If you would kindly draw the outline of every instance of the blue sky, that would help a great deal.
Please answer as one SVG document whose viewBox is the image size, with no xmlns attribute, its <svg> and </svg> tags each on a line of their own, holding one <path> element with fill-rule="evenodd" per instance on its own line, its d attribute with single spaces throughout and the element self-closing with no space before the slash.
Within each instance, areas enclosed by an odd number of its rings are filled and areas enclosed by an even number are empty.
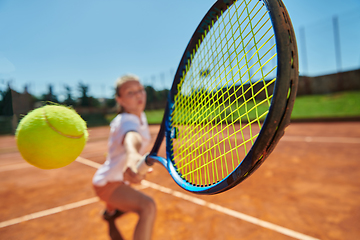
<svg viewBox="0 0 360 240">
<path fill-rule="evenodd" d="M 183 0 L 179 1 L 149 0 L 130 1 L 118 0 L 55 0 L 51 1 L 41 0 L 0 0 L 0 89 L 4 90 L 9 80 L 14 90 L 22 91 L 27 83 L 31 94 L 40 95 L 46 92 L 49 84 L 53 84 L 55 93 L 60 95 L 65 93 L 64 84 L 71 86 L 76 97 L 79 81 L 89 85 L 91 95 L 97 97 L 112 97 L 112 87 L 116 78 L 126 73 L 133 73 L 139 75 L 145 84 L 155 79 L 158 81 L 163 80 L 170 84 L 175 70 L 186 46 L 195 28 L 214 0 Z M 335 14 L 339 16 L 340 36 L 343 70 L 360 68 L 360 0 L 350 0 L 339 1 L 331 0 L 283 0 L 290 14 L 297 37 L 300 57 L 300 73 L 308 75 L 317 75 L 336 72 L 335 50 L 332 28 L 332 19 Z M 306 61 L 303 53 L 304 43 L 300 38 L 302 26 L 305 30 Z"/>
</svg>

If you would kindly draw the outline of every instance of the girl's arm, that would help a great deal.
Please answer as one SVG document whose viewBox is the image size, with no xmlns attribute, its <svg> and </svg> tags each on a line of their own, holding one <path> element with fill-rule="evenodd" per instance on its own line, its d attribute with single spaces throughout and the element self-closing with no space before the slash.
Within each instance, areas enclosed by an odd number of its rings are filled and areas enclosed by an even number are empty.
<svg viewBox="0 0 360 240">
<path fill-rule="evenodd" d="M 123 142 L 124 147 L 126 152 L 127 164 L 128 168 L 125 170 L 124 175 L 124 180 L 133 183 L 140 183 L 142 179 L 143 180 L 145 176 L 141 175 L 135 173 L 132 169 L 136 169 L 136 165 L 139 160 L 141 160 L 142 156 L 139 152 L 141 147 L 142 139 L 141 135 L 139 133 L 135 132 L 127 132 L 125 136 Z"/>
</svg>

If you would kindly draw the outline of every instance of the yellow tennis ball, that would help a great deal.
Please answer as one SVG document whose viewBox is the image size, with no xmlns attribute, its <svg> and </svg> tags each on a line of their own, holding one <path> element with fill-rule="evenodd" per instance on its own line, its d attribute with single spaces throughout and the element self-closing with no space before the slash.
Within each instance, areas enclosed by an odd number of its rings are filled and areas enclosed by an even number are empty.
<svg viewBox="0 0 360 240">
<path fill-rule="evenodd" d="M 48 105 L 29 112 L 20 122 L 16 130 L 16 134 L 17 146 L 22 156 L 26 161 L 35 166 L 42 169 L 50 169 L 59 168 L 67 165 L 74 161 L 81 153 L 86 143 L 88 136 L 86 122 L 77 114 L 75 110 L 63 106 L 55 105 Z"/>
</svg>

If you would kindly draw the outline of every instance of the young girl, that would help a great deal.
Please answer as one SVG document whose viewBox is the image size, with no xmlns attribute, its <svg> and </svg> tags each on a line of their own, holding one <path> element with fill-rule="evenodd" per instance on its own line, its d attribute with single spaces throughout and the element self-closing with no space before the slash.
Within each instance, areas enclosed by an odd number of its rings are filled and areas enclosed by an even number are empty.
<svg viewBox="0 0 360 240">
<path fill-rule="evenodd" d="M 134 239 L 150 239 L 155 218 L 156 212 L 156 207 L 152 198 L 132 188 L 129 183 L 139 183 L 145 177 L 135 173 L 130 166 L 135 164 L 141 159 L 145 149 L 150 139 L 149 131 L 146 118 L 144 112 L 146 101 L 146 92 L 136 76 L 126 75 L 118 79 L 116 86 L 116 101 L 120 107 L 120 112 L 113 120 L 110 125 L 110 134 L 108 146 L 108 155 L 104 164 L 98 169 L 93 178 L 93 184 L 96 192 L 100 199 L 106 202 L 106 208 L 104 215 L 104 219 L 114 218 L 118 216 L 123 212 L 134 212 L 138 214 L 139 218 L 134 235 Z"/>
</svg>

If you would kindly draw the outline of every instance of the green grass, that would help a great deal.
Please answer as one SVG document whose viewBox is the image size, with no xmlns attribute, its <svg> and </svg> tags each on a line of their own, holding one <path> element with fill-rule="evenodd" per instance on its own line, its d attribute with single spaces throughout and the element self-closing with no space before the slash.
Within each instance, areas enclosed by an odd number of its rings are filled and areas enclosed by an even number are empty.
<svg viewBox="0 0 360 240">
<path fill-rule="evenodd" d="M 160 124 L 162 120 L 164 112 L 164 109 L 160 109 L 156 110 L 145 110 L 145 113 L 149 124 Z M 109 123 L 115 118 L 117 114 L 115 112 L 114 114 L 110 114 L 106 115 L 106 119 L 108 122 Z"/>
<path fill-rule="evenodd" d="M 173 123 L 178 124 L 184 124 L 201 123 L 210 121 L 218 123 L 237 122 L 241 119 L 242 122 L 251 121 L 260 118 L 261 120 L 265 119 L 266 114 L 268 110 L 268 106 L 267 101 L 262 101 L 258 100 L 256 103 L 257 105 L 251 100 L 245 103 L 240 101 L 238 102 L 233 102 L 232 104 L 226 103 L 216 104 L 212 104 L 208 106 L 203 106 L 201 102 L 197 102 L 192 105 L 181 106 L 181 103 L 179 108 L 175 109 L 174 114 Z"/>
<path fill-rule="evenodd" d="M 114 114 L 107 114 L 105 117 L 108 123 L 110 123 L 117 115 L 117 113 L 112 113 Z"/>
<path fill-rule="evenodd" d="M 147 117 L 147 120 L 149 124 L 160 124 L 163 118 L 164 110 L 162 109 L 158 110 L 146 110 L 145 113 Z"/>
<path fill-rule="evenodd" d="M 291 119 L 305 119 L 328 118 L 358 117 L 360 116 L 360 91 L 353 91 L 351 92 L 343 92 L 324 95 L 319 95 L 301 96 L 297 97 L 292 114 Z"/>
</svg>

